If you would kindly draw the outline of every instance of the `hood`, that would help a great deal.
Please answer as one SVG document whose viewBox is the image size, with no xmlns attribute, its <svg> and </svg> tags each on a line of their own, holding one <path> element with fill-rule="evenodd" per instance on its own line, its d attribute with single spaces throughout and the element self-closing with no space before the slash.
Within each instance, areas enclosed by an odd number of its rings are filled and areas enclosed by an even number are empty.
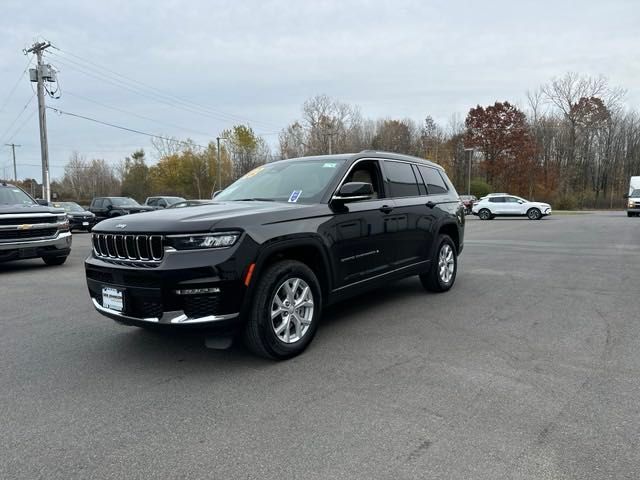
<svg viewBox="0 0 640 480">
<path fill-rule="evenodd" d="M 78 212 L 67 212 L 67 215 L 71 217 L 92 217 L 96 216 L 91 212 L 89 211 L 84 210 L 86 211 Z"/>
<path fill-rule="evenodd" d="M 0 215 L 7 214 L 33 214 L 42 213 L 61 214 L 65 213 L 63 209 L 44 206 L 38 204 L 28 205 L 24 205 L 20 204 L 18 205 L 0 205 Z"/>
<path fill-rule="evenodd" d="M 116 209 L 130 211 L 150 211 L 155 210 L 155 208 L 150 206 L 144 205 L 141 205 L 137 206 L 131 206 L 113 207 Z"/>
<path fill-rule="evenodd" d="M 551 208 L 549 204 L 548 203 L 540 202 L 528 202 L 527 206 L 528 205 L 531 205 L 544 208 Z"/>
<path fill-rule="evenodd" d="M 298 218 L 302 215 L 301 210 L 311 210 L 314 206 L 301 204 L 277 202 L 247 201 L 235 201 L 233 202 L 219 202 L 189 207 L 173 209 L 165 209 L 113 218 L 101 221 L 93 231 L 127 232 L 146 233 L 192 233 L 209 231 L 215 228 L 242 229 L 251 224 L 284 221 L 290 218 Z"/>
</svg>

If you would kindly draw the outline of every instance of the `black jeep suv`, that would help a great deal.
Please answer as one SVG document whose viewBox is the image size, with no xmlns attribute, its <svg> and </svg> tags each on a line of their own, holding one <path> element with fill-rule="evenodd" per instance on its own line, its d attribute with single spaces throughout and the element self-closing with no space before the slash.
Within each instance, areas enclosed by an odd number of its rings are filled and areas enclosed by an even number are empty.
<svg viewBox="0 0 640 480">
<path fill-rule="evenodd" d="M 121 323 L 136 326 L 164 325 L 174 328 L 203 327 L 217 335 L 242 334 L 250 350 L 260 355 L 281 360 L 301 353 L 311 341 L 317 329 L 323 306 L 407 276 L 418 275 L 426 289 L 438 292 L 450 290 L 456 278 L 457 258 L 463 248 L 464 214 L 456 192 L 441 166 L 418 158 L 381 152 L 366 151 L 356 154 L 310 157 L 279 161 L 255 168 L 215 197 L 214 203 L 183 209 L 170 209 L 105 220 L 93 228 L 93 252 L 86 261 L 87 284 L 94 306 L 101 313 Z"/>
</svg>

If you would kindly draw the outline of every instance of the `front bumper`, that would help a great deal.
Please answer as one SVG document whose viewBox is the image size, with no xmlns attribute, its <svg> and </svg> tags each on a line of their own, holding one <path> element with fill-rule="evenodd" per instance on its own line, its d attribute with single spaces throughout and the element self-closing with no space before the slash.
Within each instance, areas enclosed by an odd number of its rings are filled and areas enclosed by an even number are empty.
<svg viewBox="0 0 640 480">
<path fill-rule="evenodd" d="M 0 261 L 46 257 L 56 257 L 69 255 L 72 243 L 72 234 L 67 231 L 57 232 L 56 237 L 44 239 L 24 239 L 8 242 L 6 241 L 0 242 Z"/>
<path fill-rule="evenodd" d="M 87 284 L 93 305 L 98 312 L 121 323 L 133 325 L 162 325 L 180 328 L 192 327 L 211 328 L 221 331 L 236 331 L 240 324 L 241 312 L 246 289 L 242 279 L 249 266 L 238 259 L 253 259 L 255 247 L 246 244 L 253 242 L 243 242 L 243 244 L 228 248 L 185 251 L 166 251 L 163 260 L 154 266 L 127 265 L 92 255 L 85 262 Z M 122 311 L 106 308 L 103 301 L 103 288 L 114 288 L 122 292 L 123 302 Z M 209 293 L 203 293 L 201 289 L 210 289 Z"/>
<path fill-rule="evenodd" d="M 97 223 L 95 217 L 86 218 L 78 217 L 69 217 L 70 228 L 75 229 L 81 229 L 90 230 Z"/>
<path fill-rule="evenodd" d="M 542 210 L 542 214 L 545 215 L 551 215 L 552 213 L 552 209 L 550 208 L 545 208 Z"/>
<path fill-rule="evenodd" d="M 154 317 L 142 318 L 130 316 L 120 312 L 103 307 L 96 298 L 92 298 L 93 305 L 97 311 L 110 318 L 122 323 L 130 324 L 134 324 L 139 322 L 163 325 L 200 325 L 231 320 L 238 317 L 239 313 L 215 315 L 209 315 L 197 317 L 189 316 L 183 311 L 167 312 L 161 313 L 159 317 Z"/>
<path fill-rule="evenodd" d="M 627 208 L 626 211 L 629 213 L 640 213 L 640 206 L 636 207 Z"/>
</svg>

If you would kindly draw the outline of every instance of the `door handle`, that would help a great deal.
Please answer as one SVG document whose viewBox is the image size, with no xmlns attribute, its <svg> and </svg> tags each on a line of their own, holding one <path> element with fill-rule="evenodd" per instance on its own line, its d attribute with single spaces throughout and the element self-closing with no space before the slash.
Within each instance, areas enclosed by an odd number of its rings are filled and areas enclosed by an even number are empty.
<svg viewBox="0 0 640 480">
<path fill-rule="evenodd" d="M 393 207 L 388 205 L 383 205 L 379 210 L 384 213 L 387 214 L 393 211 Z"/>
<path fill-rule="evenodd" d="M 436 206 L 437 204 L 431 201 L 429 201 L 425 204 L 428 208 L 432 208 Z"/>
</svg>

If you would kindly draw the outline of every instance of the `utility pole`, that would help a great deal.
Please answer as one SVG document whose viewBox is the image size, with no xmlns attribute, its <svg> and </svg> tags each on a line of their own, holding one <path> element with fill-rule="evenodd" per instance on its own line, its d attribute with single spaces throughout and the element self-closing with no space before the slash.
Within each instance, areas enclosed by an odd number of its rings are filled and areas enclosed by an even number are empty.
<svg viewBox="0 0 640 480">
<path fill-rule="evenodd" d="M 227 138 L 221 137 L 216 137 L 217 145 L 217 152 L 216 150 L 217 156 L 217 190 L 222 190 L 221 179 L 221 163 L 220 144 L 220 140 L 227 140 Z"/>
<path fill-rule="evenodd" d="M 471 175 L 472 167 L 472 162 L 476 149 L 474 148 L 466 148 L 463 150 L 471 152 L 470 153 L 469 157 L 468 170 L 468 195 L 472 195 L 470 193 Z"/>
<path fill-rule="evenodd" d="M 43 80 L 52 80 L 52 75 L 51 68 L 47 65 L 43 65 L 42 60 L 42 52 L 51 45 L 49 42 L 35 42 L 32 47 L 25 51 L 25 54 L 30 53 L 35 53 L 37 60 L 37 65 L 35 71 L 35 81 L 32 72 L 31 81 L 37 83 L 37 90 L 39 117 L 40 138 L 42 166 L 42 198 L 49 202 L 51 200 L 49 168 L 48 145 L 46 119 L 45 90 Z"/>
<path fill-rule="evenodd" d="M 338 132 L 330 132 L 326 133 L 323 133 L 323 136 L 327 137 L 328 135 L 329 139 L 329 149 L 328 154 L 331 155 L 332 153 L 332 139 L 334 135 L 338 135 Z"/>
<path fill-rule="evenodd" d="M 12 143 L 10 144 L 5 144 L 6 146 L 10 146 L 12 149 L 13 165 L 14 179 L 17 183 L 17 172 L 16 163 L 15 148 L 17 147 L 21 147 L 21 145 L 20 145 Z"/>
</svg>

